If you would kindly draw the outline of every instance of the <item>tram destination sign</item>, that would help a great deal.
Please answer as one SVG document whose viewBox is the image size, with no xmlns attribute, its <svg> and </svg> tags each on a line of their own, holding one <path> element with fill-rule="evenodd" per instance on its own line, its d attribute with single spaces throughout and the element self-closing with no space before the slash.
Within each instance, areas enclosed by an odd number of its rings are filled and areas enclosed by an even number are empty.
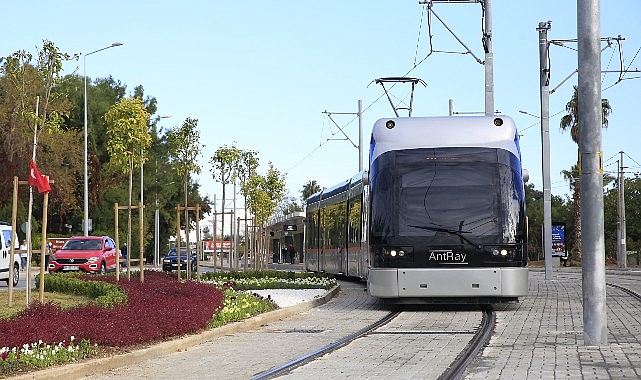
<svg viewBox="0 0 641 380">
<path fill-rule="evenodd" d="M 297 225 L 286 224 L 284 225 L 283 226 L 283 231 L 297 231 Z"/>
</svg>

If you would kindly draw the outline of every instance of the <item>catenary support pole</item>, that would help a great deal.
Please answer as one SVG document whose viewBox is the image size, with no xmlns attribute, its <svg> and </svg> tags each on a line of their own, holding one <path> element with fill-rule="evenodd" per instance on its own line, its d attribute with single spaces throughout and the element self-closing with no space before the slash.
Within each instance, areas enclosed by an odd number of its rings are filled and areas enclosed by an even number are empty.
<svg viewBox="0 0 641 380">
<path fill-rule="evenodd" d="M 601 64 L 600 51 L 600 0 L 577 0 L 578 70 L 578 102 L 580 133 L 579 146 L 581 169 L 580 184 L 582 239 L 582 257 L 584 340 L 586 346 L 607 345 L 607 312 L 606 307 L 603 197 L 602 134 L 601 82 L 600 77 Z"/>
<path fill-rule="evenodd" d="M 359 154 L 359 167 L 358 172 L 360 173 L 363 169 L 363 139 L 362 118 L 362 100 L 358 99 L 358 116 L 359 138 L 359 142 L 358 146 Z"/>
<path fill-rule="evenodd" d="M 485 29 L 483 38 L 485 51 L 485 115 L 490 116 L 494 115 L 494 91 L 493 68 L 492 34 L 492 21 L 491 0 L 485 0 Z"/>
<path fill-rule="evenodd" d="M 551 185 L 550 162 L 550 144 L 549 121 L 549 91 L 550 71 L 548 65 L 548 51 L 549 47 L 548 38 L 548 31 L 551 27 L 551 21 L 540 22 L 537 29 L 539 33 L 540 80 L 541 128 L 542 162 L 543 196 L 543 212 L 544 216 L 543 225 L 543 245 L 545 268 L 545 279 L 549 280 L 553 279 L 552 265 L 552 242 L 551 201 Z"/>
<path fill-rule="evenodd" d="M 618 267 L 623 268 L 627 267 L 626 225 L 625 208 L 625 188 L 624 190 L 625 180 L 623 158 L 623 151 L 620 151 L 620 162 L 618 186 L 618 223 L 619 227 L 618 232 L 619 232 L 618 237 L 619 239 L 618 244 L 617 261 Z"/>
</svg>

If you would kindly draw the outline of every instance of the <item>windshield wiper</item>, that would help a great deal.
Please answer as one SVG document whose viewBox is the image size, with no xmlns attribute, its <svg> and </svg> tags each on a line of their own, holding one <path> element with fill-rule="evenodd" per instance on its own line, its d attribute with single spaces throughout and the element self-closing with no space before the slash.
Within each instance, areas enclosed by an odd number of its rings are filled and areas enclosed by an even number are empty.
<svg viewBox="0 0 641 380">
<path fill-rule="evenodd" d="M 475 243 L 469 239 L 464 236 L 463 233 L 470 233 L 467 231 L 463 231 L 450 229 L 439 227 L 418 226 L 414 225 L 409 225 L 407 226 L 411 227 L 432 231 L 439 232 L 443 232 L 451 234 L 457 236 L 462 240 L 477 248 L 481 248 L 481 245 Z"/>
</svg>

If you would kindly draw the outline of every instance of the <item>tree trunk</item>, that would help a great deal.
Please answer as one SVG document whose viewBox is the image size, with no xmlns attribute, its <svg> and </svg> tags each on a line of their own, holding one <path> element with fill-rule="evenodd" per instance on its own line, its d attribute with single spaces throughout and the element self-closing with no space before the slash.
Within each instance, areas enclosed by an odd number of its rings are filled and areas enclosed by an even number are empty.
<svg viewBox="0 0 641 380">
<path fill-rule="evenodd" d="M 188 175 L 186 172 L 184 175 L 184 185 L 185 207 L 184 213 L 185 217 L 185 223 L 186 245 L 186 278 L 190 280 L 191 273 L 190 266 L 191 268 L 190 251 L 190 246 L 189 235 L 190 231 L 189 227 L 188 204 Z M 180 252 L 178 252 L 178 257 L 180 257 Z"/>
<path fill-rule="evenodd" d="M 225 221 L 225 183 L 226 182 L 222 181 L 222 200 L 221 213 L 222 217 L 221 224 L 221 252 L 223 252 L 223 254 L 221 256 L 221 268 L 223 267 L 223 263 L 222 260 L 224 256 L 224 251 L 223 251 L 224 245 L 224 237 L 225 229 L 224 231 Z M 228 254 L 229 266 L 229 271 L 231 272 L 232 270 L 231 255 L 231 250 Z"/>
<path fill-rule="evenodd" d="M 130 160 L 129 175 L 129 180 L 128 203 L 128 214 L 127 237 L 127 277 L 128 281 L 130 278 L 131 257 L 133 252 L 131 245 L 131 231 L 132 215 L 131 210 L 132 196 L 133 178 L 132 180 L 133 172 L 133 160 L 134 159 Z"/>
</svg>

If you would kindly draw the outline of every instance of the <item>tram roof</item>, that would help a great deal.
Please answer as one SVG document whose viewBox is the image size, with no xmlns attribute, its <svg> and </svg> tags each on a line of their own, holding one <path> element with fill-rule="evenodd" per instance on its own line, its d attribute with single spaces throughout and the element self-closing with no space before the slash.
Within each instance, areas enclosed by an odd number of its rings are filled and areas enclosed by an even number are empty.
<svg viewBox="0 0 641 380">
<path fill-rule="evenodd" d="M 349 189 L 350 180 L 346 180 L 342 182 L 329 188 L 324 190 L 321 194 L 320 199 L 326 199 L 346 191 Z"/>
<path fill-rule="evenodd" d="M 498 148 L 508 150 L 520 158 L 520 151 L 515 123 L 510 117 L 501 115 L 493 116 L 466 116 L 444 117 L 413 117 L 380 119 L 374 125 L 372 133 L 370 160 L 374 160 L 380 155 L 388 151 L 425 148 L 450 147 L 479 147 Z M 391 122 L 395 123 L 393 127 L 389 128 L 386 123 Z"/>
<path fill-rule="evenodd" d="M 351 178 L 329 188 L 320 191 L 307 198 L 306 204 L 312 204 L 317 202 L 321 200 L 327 199 L 335 195 L 339 194 L 359 185 L 363 184 L 367 184 L 368 180 L 368 171 L 361 171 L 356 174 Z"/>
</svg>

